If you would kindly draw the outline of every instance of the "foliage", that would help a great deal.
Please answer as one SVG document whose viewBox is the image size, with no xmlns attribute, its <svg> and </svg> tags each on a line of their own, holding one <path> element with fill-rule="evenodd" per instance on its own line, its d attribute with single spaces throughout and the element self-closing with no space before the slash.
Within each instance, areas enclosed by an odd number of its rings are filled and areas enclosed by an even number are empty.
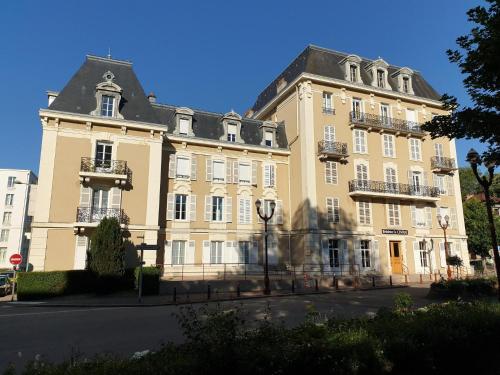
<svg viewBox="0 0 500 375">
<path fill-rule="evenodd" d="M 497 128 L 500 121 L 500 77 L 498 71 L 500 64 L 500 0 L 486 0 L 489 4 L 489 9 L 481 6 L 470 9 L 467 13 L 469 21 L 475 23 L 469 35 L 460 36 L 456 41 L 460 50 L 448 50 L 447 54 L 450 62 L 457 64 L 464 75 L 463 83 L 473 102 L 473 106 L 460 106 L 454 96 L 444 94 L 441 99 L 445 109 L 452 111 L 450 116 L 437 116 L 431 121 L 425 124 L 423 128 L 431 133 L 432 137 L 446 136 L 452 138 L 474 138 L 490 145 L 484 157 L 500 164 L 500 133 Z"/>
<path fill-rule="evenodd" d="M 159 374 L 222 374 L 226 373 L 259 375 L 264 374 L 305 373 L 338 374 L 412 374 L 465 373 L 496 374 L 498 369 L 495 360 L 470 360 L 476 358 L 495 358 L 500 330 L 500 304 L 454 302 L 440 305 L 432 305 L 422 309 L 402 311 L 389 311 L 372 319 L 367 318 L 344 320 L 330 318 L 320 323 L 307 321 L 293 328 L 286 328 L 282 323 L 272 323 L 268 318 L 249 325 L 240 307 L 226 311 L 219 307 L 213 310 L 201 306 L 198 310 L 191 306 L 184 308 L 179 318 L 186 340 L 182 345 L 167 344 L 154 353 L 146 351 L 129 359 L 106 356 L 101 356 L 90 360 L 75 358 L 58 365 L 48 363 L 34 362 L 22 373 L 28 375 L 66 375 L 119 374 L 124 375 L 144 373 Z"/>
<path fill-rule="evenodd" d="M 446 260 L 448 265 L 452 266 L 459 267 L 463 266 L 463 262 L 461 258 L 459 256 L 453 255 L 455 256 L 448 256 Z"/>
<path fill-rule="evenodd" d="M 473 279 L 459 279 L 445 280 L 443 279 L 438 282 L 431 284 L 431 288 L 429 294 L 430 297 L 445 298 L 474 298 L 494 295 L 495 293 L 496 280 L 489 278 L 475 278 Z"/>
<path fill-rule="evenodd" d="M 467 241 L 469 250 L 478 256 L 482 257 L 482 258 L 491 256 L 489 253 L 492 248 L 491 239 L 489 235 L 489 223 L 485 204 L 475 199 L 470 199 L 464 202 L 463 207 L 465 226 L 468 237 Z M 496 216 L 494 219 L 495 221 L 496 231 L 498 239 L 496 240 L 500 242 L 500 217 Z"/>
<path fill-rule="evenodd" d="M 120 278 L 124 276 L 125 272 L 125 252 L 120 224 L 116 218 L 103 218 L 93 233 L 91 239 L 91 248 L 88 255 L 88 263 L 89 269 L 100 277 L 109 278 Z"/>
<path fill-rule="evenodd" d="M 412 297 L 407 293 L 398 293 L 394 298 L 394 309 L 397 311 L 403 312 L 410 311 L 414 303 Z"/>
<path fill-rule="evenodd" d="M 160 291 L 160 284 L 161 270 L 156 267 L 143 267 L 142 278 L 142 295 L 158 295 Z M 135 285 L 138 289 L 139 275 L 139 266 L 135 270 Z"/>
<path fill-rule="evenodd" d="M 465 199 L 468 195 L 472 195 L 477 194 L 482 192 L 483 190 L 481 186 L 474 175 L 473 170 L 469 167 L 458 168 L 461 192 L 462 194 L 462 201 L 465 201 Z"/>
</svg>

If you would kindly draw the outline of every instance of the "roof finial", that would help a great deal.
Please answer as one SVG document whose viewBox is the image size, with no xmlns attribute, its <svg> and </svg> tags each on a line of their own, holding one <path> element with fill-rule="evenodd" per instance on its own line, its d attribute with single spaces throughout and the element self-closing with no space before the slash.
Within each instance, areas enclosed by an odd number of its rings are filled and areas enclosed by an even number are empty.
<svg viewBox="0 0 500 375">
<path fill-rule="evenodd" d="M 109 46 L 108 49 L 108 53 L 107 58 L 110 59 L 111 59 L 111 50 Z"/>
</svg>

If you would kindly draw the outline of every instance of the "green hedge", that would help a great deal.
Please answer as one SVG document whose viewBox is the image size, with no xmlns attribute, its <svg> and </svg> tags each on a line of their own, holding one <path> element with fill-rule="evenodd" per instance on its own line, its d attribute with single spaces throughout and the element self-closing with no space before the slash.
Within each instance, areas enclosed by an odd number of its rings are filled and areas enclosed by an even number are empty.
<svg viewBox="0 0 500 375">
<path fill-rule="evenodd" d="M 490 296 L 494 295 L 496 292 L 495 288 L 496 284 L 496 280 L 487 278 L 475 278 L 471 279 L 461 279 L 443 280 L 431 284 L 431 288 L 429 293 L 429 297 L 444 298 L 472 298 Z"/>
<path fill-rule="evenodd" d="M 158 295 L 160 291 L 160 284 L 161 270 L 156 267 L 143 267 L 143 272 L 142 295 Z M 139 267 L 135 271 L 135 282 L 136 288 L 138 287 Z"/>
</svg>

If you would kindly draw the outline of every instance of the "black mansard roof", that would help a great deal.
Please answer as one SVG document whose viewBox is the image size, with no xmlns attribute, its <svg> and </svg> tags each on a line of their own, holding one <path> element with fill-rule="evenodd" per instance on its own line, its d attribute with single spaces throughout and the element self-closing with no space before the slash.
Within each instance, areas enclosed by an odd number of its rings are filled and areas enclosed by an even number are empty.
<svg viewBox="0 0 500 375">
<path fill-rule="evenodd" d="M 175 114 L 177 107 L 163 104 L 151 103 L 145 93 L 134 71 L 130 62 L 92 56 L 88 56 L 83 64 L 58 95 L 48 108 L 52 110 L 87 115 L 95 110 L 97 105 L 96 96 L 96 86 L 103 81 L 103 74 L 109 71 L 113 73 L 114 77 L 113 82 L 122 88 L 121 99 L 119 111 L 125 120 L 150 123 L 165 126 L 167 134 L 171 134 L 175 128 Z M 203 139 L 218 140 L 224 133 L 222 121 L 223 114 L 197 110 L 193 110 L 193 127 L 194 137 Z M 248 118 L 242 118 L 240 135 L 245 144 L 260 146 L 263 135 L 263 122 Z M 278 148 L 288 148 L 288 144 L 283 123 L 279 123 L 276 129 L 276 140 Z"/>
<path fill-rule="evenodd" d="M 279 76 L 259 94 L 252 108 L 254 112 L 259 111 L 277 95 L 277 88 L 285 81 L 287 86 L 293 82 L 301 73 L 308 73 L 333 79 L 345 80 L 344 72 L 340 63 L 350 54 L 343 53 L 311 45 L 309 45 Z M 414 96 L 434 100 L 439 100 L 440 96 L 424 78 L 419 72 L 413 70 L 412 81 Z M 361 58 L 360 68 L 361 80 L 366 85 L 370 85 L 371 78 L 365 68 L 375 60 Z M 389 65 L 388 69 L 388 82 L 392 88 L 398 87 L 396 80 L 392 75 L 402 68 L 400 67 Z"/>
</svg>

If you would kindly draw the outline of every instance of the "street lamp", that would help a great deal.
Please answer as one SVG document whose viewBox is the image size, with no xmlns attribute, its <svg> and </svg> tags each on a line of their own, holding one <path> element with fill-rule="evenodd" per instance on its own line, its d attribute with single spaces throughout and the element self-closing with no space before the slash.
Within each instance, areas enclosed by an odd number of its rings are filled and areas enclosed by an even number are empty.
<svg viewBox="0 0 500 375">
<path fill-rule="evenodd" d="M 273 217 L 276 205 L 274 201 L 271 201 L 270 205 L 271 211 L 269 215 L 266 211 L 263 216 L 261 213 L 261 206 L 262 204 L 260 200 L 256 200 L 255 204 L 257 211 L 258 216 L 264 221 L 265 227 L 265 254 L 264 283 L 265 285 L 264 290 L 264 294 L 267 295 L 271 294 L 270 287 L 269 277 L 268 270 L 268 221 Z"/>
<path fill-rule="evenodd" d="M 450 257 L 449 248 L 446 235 L 446 231 L 449 226 L 449 216 L 447 215 L 444 216 L 444 223 L 442 217 L 439 213 L 437 216 L 438 223 L 442 230 L 443 228 L 444 238 L 444 243 L 446 260 L 447 268 L 447 274 L 448 280 L 451 279 L 451 269 L 449 264 L 448 263 L 448 257 Z"/>
<path fill-rule="evenodd" d="M 491 240 L 492 244 L 498 285 L 498 298 L 500 301 L 500 258 L 498 248 L 496 233 L 492 210 L 489 188 L 492 184 L 494 176 L 494 171 L 496 164 L 494 161 L 485 162 L 485 166 L 488 171 L 488 177 L 484 175 L 480 176 L 478 172 L 478 168 L 483 162 L 478 152 L 471 148 L 467 155 L 466 161 L 470 163 L 474 174 L 477 180 L 484 190 L 486 207 L 490 229 Z"/>
</svg>

